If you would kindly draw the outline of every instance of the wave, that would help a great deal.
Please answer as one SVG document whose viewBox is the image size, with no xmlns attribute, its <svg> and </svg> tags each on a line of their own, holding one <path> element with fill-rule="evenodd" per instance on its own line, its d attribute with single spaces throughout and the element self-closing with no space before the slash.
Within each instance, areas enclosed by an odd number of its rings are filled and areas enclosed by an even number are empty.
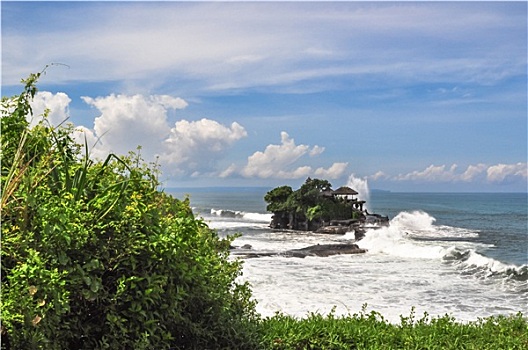
<svg viewBox="0 0 528 350">
<path fill-rule="evenodd" d="M 401 212 L 390 222 L 390 226 L 367 230 L 364 238 L 358 242 L 359 247 L 367 250 L 372 253 L 389 255 L 401 258 L 440 260 L 445 263 L 451 263 L 465 275 L 473 275 L 481 279 L 496 278 L 503 278 L 516 281 L 524 282 L 528 281 L 528 265 L 517 266 L 507 264 L 481 254 L 475 250 L 479 247 L 489 249 L 490 245 L 468 241 L 463 238 L 472 238 L 478 236 L 478 231 L 448 226 L 434 225 L 435 218 L 423 211 Z M 353 239 L 353 233 L 347 233 L 345 239 Z M 448 238 L 457 238 L 454 246 L 452 240 Z"/>
<path fill-rule="evenodd" d="M 454 265 L 459 267 L 463 273 L 475 275 L 482 278 L 505 278 L 521 282 L 528 281 L 528 265 L 518 266 L 504 263 L 489 257 L 487 257 L 477 252 L 473 249 L 463 250 L 453 247 L 443 256 L 443 260 L 447 262 L 452 262 Z"/>
<path fill-rule="evenodd" d="M 437 238 L 441 239 L 450 238 L 477 238 L 480 231 L 444 225 L 434 225 L 436 219 L 424 211 L 414 211 L 412 212 L 401 212 L 391 220 L 390 224 L 404 230 L 414 238 L 422 237 L 427 238 Z"/>
<path fill-rule="evenodd" d="M 222 209 L 210 209 L 210 215 L 225 218 L 233 218 L 242 220 L 250 222 L 263 223 L 270 223 L 273 214 L 267 214 L 238 211 Z"/>
</svg>

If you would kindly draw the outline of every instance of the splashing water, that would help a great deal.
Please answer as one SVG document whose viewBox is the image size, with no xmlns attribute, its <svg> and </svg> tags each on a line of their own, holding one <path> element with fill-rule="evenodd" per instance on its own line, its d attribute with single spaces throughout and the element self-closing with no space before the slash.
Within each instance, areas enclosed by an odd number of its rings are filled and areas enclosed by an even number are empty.
<svg viewBox="0 0 528 350">
<path fill-rule="evenodd" d="M 370 197 L 370 192 L 367 179 L 365 178 L 359 178 L 355 177 L 355 174 L 351 174 L 348 179 L 347 186 L 357 191 L 358 193 L 358 198 L 367 202 L 365 206 L 368 210 L 368 204 Z"/>
</svg>

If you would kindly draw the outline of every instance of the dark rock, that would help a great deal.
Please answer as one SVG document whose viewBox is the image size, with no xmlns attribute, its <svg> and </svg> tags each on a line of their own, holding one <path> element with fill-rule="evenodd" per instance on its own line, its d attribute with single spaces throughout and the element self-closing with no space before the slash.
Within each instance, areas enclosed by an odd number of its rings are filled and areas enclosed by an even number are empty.
<svg viewBox="0 0 528 350">
<path fill-rule="evenodd" d="M 303 258 L 310 256 L 327 257 L 332 255 L 347 254 L 356 254 L 365 253 L 367 250 L 359 248 L 356 244 L 325 244 L 319 245 L 320 244 L 300 249 L 290 250 L 281 255 Z"/>
<path fill-rule="evenodd" d="M 248 249 L 246 250 L 252 249 L 252 246 L 250 244 L 246 244 L 242 246 L 241 245 L 240 249 Z"/>
<path fill-rule="evenodd" d="M 315 231 L 316 233 L 331 234 L 344 234 L 349 231 L 350 231 L 350 228 L 347 226 L 324 226 Z"/>
<path fill-rule="evenodd" d="M 368 251 L 360 248 L 355 244 L 319 244 L 304 248 L 285 251 L 281 253 L 272 251 L 258 251 L 244 252 L 240 250 L 235 250 L 231 253 L 244 258 L 252 258 L 276 256 L 291 257 L 304 258 L 308 256 L 327 257 L 332 255 L 347 254 L 358 254 L 365 253 Z"/>
</svg>

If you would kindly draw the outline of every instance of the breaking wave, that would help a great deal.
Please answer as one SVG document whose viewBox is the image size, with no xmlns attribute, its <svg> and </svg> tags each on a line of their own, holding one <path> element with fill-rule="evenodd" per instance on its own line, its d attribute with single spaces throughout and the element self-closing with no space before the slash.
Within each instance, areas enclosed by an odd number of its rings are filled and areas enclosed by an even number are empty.
<svg viewBox="0 0 528 350">
<path fill-rule="evenodd" d="M 524 282 L 528 281 L 528 265 L 516 266 L 517 265 L 506 264 L 492 258 L 486 257 L 480 254 L 473 249 L 463 250 L 453 247 L 443 256 L 443 261 L 453 263 L 453 265 L 458 267 L 464 274 L 471 274 L 483 279 L 492 278 L 505 278 L 517 281 Z"/>
<path fill-rule="evenodd" d="M 478 236 L 478 231 L 442 225 L 435 225 L 435 218 L 422 211 L 402 212 L 392 219 L 389 226 L 376 229 L 368 230 L 364 238 L 357 243 L 362 248 L 367 249 L 370 253 L 381 254 L 404 258 L 427 259 L 439 259 L 445 263 L 450 263 L 464 275 L 472 275 L 481 279 L 505 279 L 522 282 L 528 281 L 528 265 L 519 266 L 507 264 L 481 254 L 476 250 L 489 248 L 493 246 L 474 242 L 470 239 Z M 351 233 L 344 237 L 351 239 L 354 237 Z"/>
<path fill-rule="evenodd" d="M 245 221 L 263 223 L 270 223 L 273 214 L 251 213 L 252 212 L 237 211 L 222 209 L 210 209 L 210 215 L 225 218 L 233 218 L 240 219 Z"/>
</svg>

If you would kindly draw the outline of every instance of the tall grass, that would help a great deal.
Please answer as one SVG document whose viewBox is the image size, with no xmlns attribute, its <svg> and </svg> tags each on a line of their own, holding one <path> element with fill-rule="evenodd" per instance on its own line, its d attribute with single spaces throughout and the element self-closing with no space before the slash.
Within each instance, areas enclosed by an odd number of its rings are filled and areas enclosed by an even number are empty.
<svg viewBox="0 0 528 350">
<path fill-rule="evenodd" d="M 393 324 L 384 319 L 382 315 L 374 311 L 368 313 L 364 311 L 358 314 L 337 317 L 333 312 L 326 316 L 318 314 L 312 314 L 304 319 L 298 319 L 281 314 L 263 320 L 261 324 L 262 338 L 262 346 L 266 349 L 437 349 L 451 349 L 456 350 L 463 349 L 488 350 L 503 349 L 528 349 L 528 323 L 521 313 L 515 315 L 484 318 L 474 322 L 457 322 L 453 317 L 446 315 L 442 317 L 431 318 L 425 313 L 421 319 L 415 319 L 414 311 L 407 317 L 401 317 L 400 324 Z"/>
</svg>

